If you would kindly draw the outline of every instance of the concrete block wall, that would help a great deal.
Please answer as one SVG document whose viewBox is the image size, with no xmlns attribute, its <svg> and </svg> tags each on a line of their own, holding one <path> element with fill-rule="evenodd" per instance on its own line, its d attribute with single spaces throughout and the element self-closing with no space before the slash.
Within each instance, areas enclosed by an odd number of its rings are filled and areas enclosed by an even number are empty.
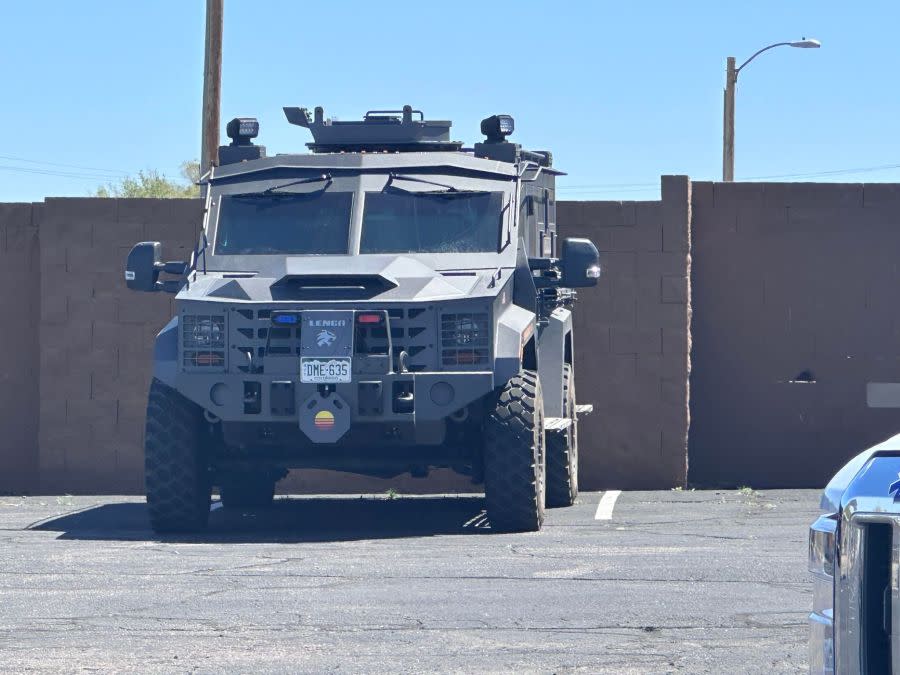
<svg viewBox="0 0 900 675">
<path fill-rule="evenodd" d="M 143 485 L 143 457 L 142 442 L 146 395 L 150 383 L 152 345 L 156 334 L 173 314 L 172 296 L 165 294 L 133 294 L 124 287 L 123 271 L 126 256 L 134 242 L 160 239 L 166 259 L 186 259 L 194 247 L 203 208 L 199 200 L 106 199 L 47 199 L 40 216 L 40 385 L 39 476 L 38 490 L 46 493 L 71 492 L 140 493 Z"/>
<path fill-rule="evenodd" d="M 6 405 L 2 408 L 2 491 L 140 493 L 142 489 L 142 438 L 153 338 L 172 314 L 172 297 L 164 294 L 133 294 L 125 288 L 121 272 L 129 248 L 139 240 L 160 240 L 167 259 L 187 257 L 194 244 L 203 209 L 198 200 L 47 199 L 43 204 L 1 205 L 0 283 L 22 292 L 4 295 L 3 311 L 21 318 L 22 331 L 0 332 L 5 353 L 19 355 L 0 367 Z M 582 481 L 585 488 L 671 486 L 684 482 L 684 436 L 686 432 L 686 332 L 689 294 L 686 269 L 689 229 L 689 181 L 683 177 L 665 177 L 662 202 L 560 202 L 558 220 L 563 235 L 593 237 L 603 253 L 604 276 L 599 287 L 583 291 L 576 313 L 580 399 L 596 403 L 596 413 L 585 418 L 581 437 Z M 291 476 L 282 488 L 291 491 L 471 490 L 468 480 L 442 471 L 426 482 L 406 477 L 385 481 L 325 472 L 304 472 Z"/>
<path fill-rule="evenodd" d="M 0 318 L 0 423 L 0 493 L 28 490 L 35 484 L 38 476 L 37 447 L 38 413 L 38 352 L 36 348 L 40 310 L 39 278 L 39 251 L 35 213 L 40 207 L 25 204 L 0 204 Z"/>
<path fill-rule="evenodd" d="M 662 200 L 645 202 L 557 202 L 560 237 L 579 236 L 591 238 L 600 249 L 603 274 L 598 288 L 580 290 L 575 309 L 575 349 L 578 401 L 595 404 L 595 412 L 580 420 L 581 483 L 592 488 L 661 488 L 685 485 L 687 469 L 688 396 L 690 297 L 690 180 L 684 176 L 665 176 L 662 180 Z"/>
<path fill-rule="evenodd" d="M 702 485 L 801 486 L 820 486 L 851 456 L 900 430 L 900 408 L 870 408 L 867 403 L 868 383 L 900 383 L 900 319 L 898 256 L 900 249 L 900 186 L 889 184 L 736 183 L 694 183 L 692 197 L 693 216 L 694 368 L 692 372 L 691 481 Z"/>
</svg>

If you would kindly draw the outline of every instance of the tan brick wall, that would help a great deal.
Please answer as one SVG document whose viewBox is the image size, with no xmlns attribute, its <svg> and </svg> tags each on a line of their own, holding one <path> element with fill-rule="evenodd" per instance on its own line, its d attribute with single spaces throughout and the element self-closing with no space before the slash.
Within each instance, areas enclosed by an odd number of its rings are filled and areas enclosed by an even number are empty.
<svg viewBox="0 0 900 675">
<path fill-rule="evenodd" d="M 690 307 L 689 267 L 691 182 L 685 176 L 667 176 L 662 178 L 662 200 L 649 202 L 558 202 L 558 214 L 561 236 L 583 236 L 592 239 L 601 251 L 602 277 L 598 288 L 580 291 L 575 310 L 575 340 L 578 400 L 595 404 L 594 413 L 580 420 L 580 479 L 587 488 L 660 488 L 684 485 L 687 471 L 686 456 L 688 413 L 688 327 Z"/>
<path fill-rule="evenodd" d="M 20 492 L 34 485 L 37 476 L 38 382 L 38 354 L 36 344 L 40 311 L 38 242 L 34 214 L 41 206 L 29 204 L 0 204 L 0 294 L 0 400 L 0 492 Z"/>
<path fill-rule="evenodd" d="M 165 294 L 137 294 L 127 291 L 123 278 L 124 260 L 133 243 L 145 240 L 164 240 L 164 255 L 169 259 L 187 258 L 197 237 L 202 205 L 196 200 L 46 199 L 40 222 L 40 273 L 41 309 L 40 324 L 39 489 L 44 492 L 139 493 L 143 486 L 143 421 L 152 363 L 152 346 L 155 335 L 172 315 L 172 296 Z"/>
<path fill-rule="evenodd" d="M 868 409 L 865 390 L 867 382 L 900 382 L 900 303 L 897 298 L 900 242 L 900 185 L 777 183 L 693 183 L 693 212 L 694 366 L 691 385 L 691 481 L 704 485 L 821 486 L 847 459 L 868 446 L 900 431 L 900 409 Z M 815 384 L 790 383 L 806 370 L 815 377 Z"/>
<path fill-rule="evenodd" d="M 15 419 L 32 414 L 31 438 L 18 444 L 22 461 L 30 460 L 40 481 L 28 485 L 31 492 L 139 493 L 142 489 L 142 435 L 154 336 L 172 314 L 172 297 L 164 294 L 136 294 L 126 290 L 121 274 L 128 249 L 139 240 L 161 240 L 166 259 L 188 257 L 201 219 L 201 203 L 188 200 L 48 199 L 35 217 L 17 216 L 32 235 L 34 301 L 17 300 L 13 311 L 32 311 L 34 328 L 17 348 L 30 354 L 8 377 L 24 383 L 29 374 L 34 392 L 20 400 Z M 594 239 L 603 253 L 604 276 L 598 288 L 582 291 L 576 312 L 579 398 L 596 404 L 596 413 L 584 419 L 581 441 L 583 487 L 659 487 L 683 484 L 685 471 L 686 397 L 687 250 L 689 181 L 683 177 L 665 177 L 662 202 L 560 202 L 558 220 L 564 236 L 583 235 Z M 403 477 L 386 481 L 326 472 L 303 472 L 292 476 L 281 486 L 284 491 L 382 491 L 392 487 L 405 491 L 472 490 L 468 479 L 443 471 L 424 481 Z M 0 213 L 4 229 L 16 221 L 9 209 Z M 34 233 L 40 231 L 39 260 Z"/>
</svg>

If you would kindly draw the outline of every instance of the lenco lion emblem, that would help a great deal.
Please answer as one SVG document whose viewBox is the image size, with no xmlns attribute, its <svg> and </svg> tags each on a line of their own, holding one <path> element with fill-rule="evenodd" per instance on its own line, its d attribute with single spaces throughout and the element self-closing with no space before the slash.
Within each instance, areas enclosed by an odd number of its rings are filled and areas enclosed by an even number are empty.
<svg viewBox="0 0 900 675">
<path fill-rule="evenodd" d="M 318 332 L 316 338 L 317 345 L 320 347 L 324 347 L 329 346 L 334 343 L 337 338 L 336 334 L 328 330 L 323 329 Z"/>
</svg>

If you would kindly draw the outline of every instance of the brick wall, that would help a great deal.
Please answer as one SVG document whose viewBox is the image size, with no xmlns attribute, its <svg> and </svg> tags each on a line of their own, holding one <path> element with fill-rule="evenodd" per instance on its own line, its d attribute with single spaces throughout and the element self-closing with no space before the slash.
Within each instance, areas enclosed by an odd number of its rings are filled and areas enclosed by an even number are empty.
<svg viewBox="0 0 900 675">
<path fill-rule="evenodd" d="M 34 207 L 30 204 L 0 204 L 0 299 L 0 415 L 0 492 L 16 492 L 28 489 L 35 484 L 37 476 L 38 382 L 38 353 L 35 347 L 40 309 L 38 248 L 37 229 L 34 223 Z"/>
<path fill-rule="evenodd" d="M 690 310 L 690 181 L 685 176 L 665 176 L 662 180 L 662 200 L 642 202 L 558 202 L 558 219 L 562 236 L 583 236 L 592 239 L 600 249 L 603 274 L 598 288 L 580 291 L 575 311 L 575 342 L 578 401 L 595 404 L 595 412 L 580 420 L 580 479 L 586 487 L 639 489 L 673 487 L 685 484 L 687 467 L 686 451 L 688 420 L 688 329 Z"/>
<path fill-rule="evenodd" d="M 900 185 L 876 184 L 734 183 L 693 183 L 693 368 L 691 379 L 691 481 L 702 485 L 821 486 L 850 456 L 900 430 L 900 408 L 868 408 L 866 394 L 868 382 L 900 382 L 900 303 L 897 299 L 900 240 Z M 810 376 L 814 383 L 797 382 Z"/>
<path fill-rule="evenodd" d="M 3 205 L 0 222 L 15 247 L 10 265 L 0 270 L 9 287 L 24 286 L 22 278 L 32 279 L 26 294 L 5 295 L 2 309 L 30 318 L 31 330 L 5 335 L 11 351 L 23 357 L 6 365 L 2 375 L 23 388 L 7 387 L 7 396 L 15 403 L 4 409 L 0 433 L 13 449 L 3 454 L 11 491 L 138 493 L 142 490 L 142 434 L 154 336 L 172 314 L 172 295 L 129 293 L 121 276 L 129 247 L 139 240 L 160 240 L 166 259 L 186 258 L 195 241 L 202 205 L 194 200 L 49 199 L 42 205 Z M 665 177 L 661 202 L 560 202 L 558 220 L 563 236 L 590 236 L 603 252 L 604 275 L 598 288 L 582 291 L 576 313 L 579 399 L 596 405 L 596 413 L 584 419 L 581 436 L 582 484 L 587 490 L 602 487 L 663 487 L 684 484 L 687 417 L 687 344 L 689 216 L 690 182 L 684 177 Z M 469 480 L 444 470 L 425 482 L 407 477 L 383 481 L 350 475 L 307 471 L 293 475 L 280 487 L 287 491 L 371 491 L 472 490 Z"/>
<path fill-rule="evenodd" d="M 127 253 L 136 241 L 161 240 L 168 260 L 187 257 L 194 244 L 201 215 L 201 203 L 191 200 L 47 199 L 40 220 L 40 377 L 39 488 L 43 493 L 70 492 L 136 493 L 142 491 L 143 469 L 142 433 L 151 366 L 151 353 L 154 336 L 172 315 L 172 295 L 131 293 L 125 288 L 122 271 Z"/>
</svg>

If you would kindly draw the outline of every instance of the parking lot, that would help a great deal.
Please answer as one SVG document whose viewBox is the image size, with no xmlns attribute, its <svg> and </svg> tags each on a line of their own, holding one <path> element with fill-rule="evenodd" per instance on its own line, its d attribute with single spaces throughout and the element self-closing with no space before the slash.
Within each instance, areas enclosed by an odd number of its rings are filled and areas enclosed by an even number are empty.
<svg viewBox="0 0 900 675">
<path fill-rule="evenodd" d="M 582 494 L 575 507 L 550 511 L 542 533 L 491 535 L 479 496 L 280 498 L 270 511 L 228 513 L 214 503 L 210 531 L 202 536 L 159 538 L 148 530 L 142 499 L 129 497 L 0 497 L 0 655 L 3 671 L 168 671 L 613 672 L 794 672 L 806 670 L 806 618 L 812 598 L 806 575 L 806 528 L 816 512 L 816 491 L 673 491 Z"/>
</svg>

